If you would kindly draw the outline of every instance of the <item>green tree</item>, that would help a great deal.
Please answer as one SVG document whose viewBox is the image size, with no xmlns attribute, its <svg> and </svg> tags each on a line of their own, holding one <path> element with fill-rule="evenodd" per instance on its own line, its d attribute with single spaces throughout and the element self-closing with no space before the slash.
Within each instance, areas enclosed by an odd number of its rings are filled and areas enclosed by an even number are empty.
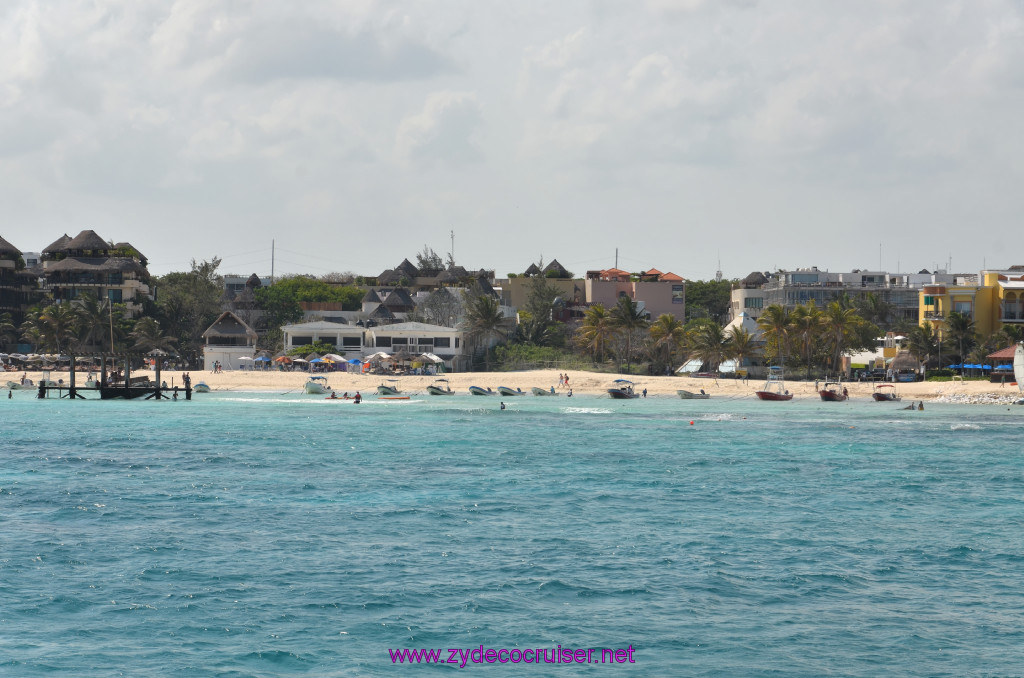
<svg viewBox="0 0 1024 678">
<path fill-rule="evenodd" d="M 97 346 L 102 351 L 105 337 L 109 343 L 111 321 L 110 301 L 106 299 L 100 300 L 95 294 L 88 292 L 72 302 L 78 317 L 80 347 Z"/>
<path fill-rule="evenodd" d="M 832 302 L 825 309 L 822 316 L 823 328 L 827 332 L 831 346 L 831 368 L 838 374 L 842 354 L 851 347 L 852 339 L 855 335 L 856 327 L 863 321 L 854 309 L 846 307 L 837 302 Z"/>
<path fill-rule="evenodd" d="M 789 351 L 790 337 L 792 326 L 789 312 L 779 304 L 772 304 L 764 310 L 763 314 L 757 320 L 759 326 L 762 330 L 766 343 L 765 350 L 766 356 L 773 358 L 783 366 Z"/>
<path fill-rule="evenodd" d="M 175 339 L 164 334 L 158 321 L 150 317 L 143 317 L 137 321 L 130 335 L 134 342 L 133 349 L 143 352 L 158 350 L 169 352 L 174 350 Z"/>
<path fill-rule="evenodd" d="M 913 327 L 908 335 L 908 347 L 911 353 L 920 361 L 924 361 L 927 366 L 932 363 L 933 356 L 937 356 L 939 352 L 939 344 L 938 337 L 931 322 L 926 321 L 921 325 Z"/>
<path fill-rule="evenodd" d="M 444 268 L 444 264 L 441 258 L 433 249 L 424 244 L 424 250 L 416 255 L 417 264 L 417 268 L 421 276 L 430 277 L 438 275 Z"/>
<path fill-rule="evenodd" d="M 649 330 L 652 340 L 654 353 L 658 358 L 659 366 L 658 372 L 666 366 L 671 366 L 675 355 L 685 344 L 687 337 L 685 329 L 682 322 L 672 315 L 666 313 L 660 315 L 651 325 Z"/>
<path fill-rule="evenodd" d="M 615 332 L 613 321 L 610 312 L 601 304 L 595 304 L 585 311 L 583 320 L 576 334 L 577 345 L 590 353 L 596 363 L 604 359 L 608 344 Z"/>
<path fill-rule="evenodd" d="M 18 328 L 14 325 L 11 313 L 5 312 L 0 315 L 0 345 L 14 344 L 18 337 Z"/>
<path fill-rule="evenodd" d="M 688 338 L 689 351 L 688 356 L 689 360 L 697 359 L 711 371 L 717 371 L 721 363 L 727 359 L 729 354 L 726 337 L 722 327 L 717 322 L 709 321 L 697 324 L 690 332 Z"/>
<path fill-rule="evenodd" d="M 1000 340 L 1007 344 L 1015 344 L 1024 341 L 1024 326 L 1009 324 L 1004 324 L 998 333 Z"/>
<path fill-rule="evenodd" d="M 958 352 L 959 362 L 963 363 L 966 356 L 977 342 L 977 332 L 975 328 L 975 323 L 969 315 L 961 312 L 953 311 L 948 316 L 946 322 L 947 336 L 957 344 L 958 348 Z"/>
<path fill-rule="evenodd" d="M 744 361 L 757 355 L 761 351 L 753 334 L 742 327 L 743 326 L 735 325 L 726 334 L 726 349 L 728 357 L 736 361 L 737 371 L 741 369 Z"/>
<path fill-rule="evenodd" d="M 157 319 L 167 335 L 174 338 L 179 348 L 179 354 L 194 365 L 198 360 L 203 343 L 202 334 L 221 315 L 220 298 L 223 293 L 223 278 L 217 273 L 221 260 L 215 256 L 211 261 L 191 262 L 191 270 L 187 272 L 173 272 L 156 279 L 158 315 Z"/>
<path fill-rule="evenodd" d="M 360 288 L 349 285 L 332 285 L 312 277 L 299 275 L 285 277 L 276 281 L 273 285 L 255 290 L 254 296 L 259 307 L 265 312 L 264 323 L 267 327 L 278 327 L 301 320 L 304 314 L 299 302 L 328 302 L 341 303 L 343 310 L 350 311 L 359 310 L 365 291 Z"/>
<path fill-rule="evenodd" d="M 710 318 L 723 325 L 727 320 L 730 312 L 732 281 L 718 281 L 712 280 L 710 281 L 687 281 L 685 289 L 686 315 L 687 321 L 699 318 Z"/>
<path fill-rule="evenodd" d="M 825 326 L 821 311 L 817 307 L 812 299 L 806 304 L 797 306 L 790 315 L 793 337 L 798 341 L 805 360 L 807 377 L 810 377 L 813 351 Z"/>
<path fill-rule="evenodd" d="M 68 302 L 57 304 L 46 307 L 39 316 L 44 342 L 47 346 L 59 354 L 67 350 L 78 329 L 78 315 Z"/>
<path fill-rule="evenodd" d="M 503 327 L 504 319 L 497 300 L 492 295 L 483 294 L 471 298 L 468 304 L 466 316 L 467 336 L 477 347 L 482 346 L 484 350 L 485 364 L 485 370 L 490 371 L 489 348 L 486 344 L 493 338 L 501 339 L 504 335 Z"/>
<path fill-rule="evenodd" d="M 626 368 L 628 374 L 632 357 L 632 350 L 634 337 L 639 331 L 647 328 L 649 323 L 636 304 L 626 296 L 620 296 L 616 305 L 611 311 L 612 325 L 624 336 Z"/>
</svg>

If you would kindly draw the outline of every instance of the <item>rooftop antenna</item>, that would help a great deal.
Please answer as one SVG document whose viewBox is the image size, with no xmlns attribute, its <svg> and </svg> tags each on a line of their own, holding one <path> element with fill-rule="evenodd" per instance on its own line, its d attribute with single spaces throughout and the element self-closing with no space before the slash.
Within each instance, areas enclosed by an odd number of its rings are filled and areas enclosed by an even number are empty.
<svg viewBox="0 0 1024 678">
<path fill-rule="evenodd" d="M 454 257 L 454 230 L 450 230 L 451 247 L 450 254 L 453 264 L 455 260 Z"/>
<path fill-rule="evenodd" d="M 723 276 L 722 273 L 721 268 L 720 253 L 720 249 L 718 252 L 718 268 L 716 271 L 716 282 L 721 282 Z"/>
<path fill-rule="evenodd" d="M 271 274 L 271 285 L 275 284 L 274 283 L 274 273 L 275 251 L 275 241 L 276 240 L 272 239 L 272 251 Z"/>
<path fill-rule="evenodd" d="M 615 268 L 618 269 L 618 249 L 616 246 L 615 251 Z"/>
</svg>

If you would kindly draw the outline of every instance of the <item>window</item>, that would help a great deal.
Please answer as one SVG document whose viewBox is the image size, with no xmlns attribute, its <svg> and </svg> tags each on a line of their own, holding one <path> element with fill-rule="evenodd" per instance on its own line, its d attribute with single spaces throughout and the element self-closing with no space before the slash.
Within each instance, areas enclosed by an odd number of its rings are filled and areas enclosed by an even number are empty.
<svg viewBox="0 0 1024 678">
<path fill-rule="evenodd" d="M 121 285 L 123 280 L 122 272 L 118 271 L 108 273 L 107 278 L 106 284 L 111 285 Z"/>
<path fill-rule="evenodd" d="M 970 316 L 972 316 L 972 302 L 968 301 L 955 301 L 954 304 L 954 311 Z"/>
<path fill-rule="evenodd" d="M 345 336 L 347 337 L 342 337 L 342 346 L 346 348 L 353 347 L 357 348 L 361 347 L 362 343 L 362 338 L 359 336 L 355 336 L 351 337 Z"/>
<path fill-rule="evenodd" d="M 107 298 L 113 303 L 122 303 L 122 289 L 107 289 Z"/>
<path fill-rule="evenodd" d="M 792 274 L 791 281 L 794 284 L 814 284 L 818 283 L 819 278 L 818 274 Z"/>
<path fill-rule="evenodd" d="M 763 297 L 747 297 L 744 301 L 744 307 L 750 309 L 762 309 L 764 301 Z"/>
<path fill-rule="evenodd" d="M 376 338 L 376 347 L 392 347 L 392 337 L 388 336 L 381 336 Z"/>
<path fill-rule="evenodd" d="M 391 340 L 391 346 L 405 345 L 409 345 L 409 338 L 405 337 L 393 337 Z"/>
<path fill-rule="evenodd" d="M 291 340 L 292 346 L 304 346 L 309 345 L 313 343 L 313 336 L 293 336 Z"/>
<path fill-rule="evenodd" d="M 684 286 L 681 284 L 677 285 L 672 285 L 672 304 L 681 304 L 685 303 L 685 297 Z"/>
<path fill-rule="evenodd" d="M 433 340 L 433 345 L 437 348 L 449 348 L 451 345 L 451 341 L 449 337 L 434 337 Z"/>
<path fill-rule="evenodd" d="M 933 296 L 925 295 L 924 298 L 924 302 L 923 302 L 925 306 L 930 306 L 934 305 L 935 301 L 935 297 Z"/>
<path fill-rule="evenodd" d="M 457 350 L 460 346 L 460 340 L 457 336 L 455 339 L 455 347 Z"/>
</svg>

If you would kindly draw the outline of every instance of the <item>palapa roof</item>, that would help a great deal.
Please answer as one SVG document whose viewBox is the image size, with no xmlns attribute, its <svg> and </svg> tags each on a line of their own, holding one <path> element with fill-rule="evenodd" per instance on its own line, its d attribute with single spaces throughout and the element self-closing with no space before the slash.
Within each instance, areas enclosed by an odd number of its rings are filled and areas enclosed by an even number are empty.
<svg viewBox="0 0 1024 678">
<path fill-rule="evenodd" d="M 99 258 L 67 257 L 49 266 L 46 270 L 47 274 L 58 272 L 84 272 L 88 271 L 99 272 L 146 272 L 145 267 L 134 259 L 121 257 Z"/>
<path fill-rule="evenodd" d="M 246 287 L 250 289 L 258 288 L 262 288 L 262 281 L 256 273 L 252 273 L 245 283 Z"/>
<path fill-rule="evenodd" d="M 407 307 L 411 308 L 415 305 L 409 293 L 403 288 L 396 288 L 388 293 L 387 297 L 384 299 L 383 304 L 389 308 L 393 309 L 401 307 Z"/>
<path fill-rule="evenodd" d="M 490 284 L 486 277 L 480 276 L 476 281 L 485 295 L 497 296 L 496 292 Z"/>
<path fill-rule="evenodd" d="M 384 305 L 381 305 L 368 314 L 368 319 L 379 320 L 392 320 L 397 317 Z"/>
<path fill-rule="evenodd" d="M 538 275 L 542 273 L 541 269 L 538 267 L 536 263 L 532 263 L 524 272 L 524 276 L 533 276 Z"/>
<path fill-rule="evenodd" d="M 67 244 L 72 240 L 66 233 L 41 251 L 44 254 L 52 254 L 62 252 L 67 249 Z"/>
<path fill-rule="evenodd" d="M 762 273 L 758 271 L 754 271 L 744 278 L 740 283 L 746 288 L 754 288 L 762 286 L 768 282 L 768 278 Z"/>
<path fill-rule="evenodd" d="M 406 258 L 396 267 L 395 271 L 411 279 L 417 277 L 419 273 L 418 269 Z"/>
<path fill-rule="evenodd" d="M 449 283 L 457 281 L 457 277 L 449 270 L 444 270 L 439 273 L 436 279 L 438 283 Z"/>
<path fill-rule="evenodd" d="M 120 242 L 114 244 L 114 249 L 130 249 L 135 251 L 143 262 L 146 263 L 147 259 L 139 250 L 130 243 L 126 242 Z"/>
<path fill-rule="evenodd" d="M 211 337 L 239 337 L 243 336 L 248 337 L 255 341 L 258 336 L 254 330 L 236 315 L 229 311 L 225 311 L 218 318 L 201 336 L 205 339 Z"/>
<path fill-rule="evenodd" d="M 10 243 L 1 237 L 0 238 L 0 254 L 12 254 L 19 255 L 22 253 Z"/>
<path fill-rule="evenodd" d="M 464 267 L 457 265 L 452 266 L 447 269 L 451 274 L 457 278 L 463 278 L 468 276 L 468 272 Z"/>
<path fill-rule="evenodd" d="M 375 290 L 371 288 L 367 292 L 362 299 L 361 303 L 380 303 L 381 301 L 380 297 Z"/>
<path fill-rule="evenodd" d="M 111 245 L 105 241 L 92 230 L 84 230 L 66 244 L 65 250 L 70 251 L 107 251 L 111 249 Z"/>
<path fill-rule="evenodd" d="M 397 282 L 401 279 L 401 275 L 392 269 L 387 269 L 378 276 L 378 283 L 381 285 L 387 285 Z"/>
<path fill-rule="evenodd" d="M 893 358 L 889 366 L 890 369 L 895 370 L 916 370 L 920 368 L 920 361 L 908 351 L 901 351 Z"/>
</svg>

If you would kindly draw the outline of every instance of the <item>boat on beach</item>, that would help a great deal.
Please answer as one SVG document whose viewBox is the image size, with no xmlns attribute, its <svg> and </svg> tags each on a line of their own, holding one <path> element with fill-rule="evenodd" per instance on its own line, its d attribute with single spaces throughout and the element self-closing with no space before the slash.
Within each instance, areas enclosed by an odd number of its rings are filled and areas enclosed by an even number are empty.
<svg viewBox="0 0 1024 678">
<path fill-rule="evenodd" d="M 441 396 L 454 395 L 454 391 L 450 387 L 448 379 L 438 379 L 427 387 L 427 391 L 429 395 Z"/>
<path fill-rule="evenodd" d="M 782 366 L 769 367 L 768 375 L 765 383 L 761 390 L 755 392 L 755 394 L 760 400 L 771 401 L 788 401 L 793 399 L 793 395 L 785 388 Z"/>
<path fill-rule="evenodd" d="M 873 386 L 872 397 L 875 401 L 884 402 L 899 402 L 901 397 L 896 390 L 895 384 L 891 383 L 880 383 Z"/>
<path fill-rule="evenodd" d="M 634 388 L 635 384 L 629 380 L 623 379 L 617 379 L 613 381 L 614 387 L 606 389 L 609 396 L 614 399 L 634 399 L 639 397 Z"/>
<path fill-rule="evenodd" d="M 492 396 L 497 394 L 492 390 L 489 387 L 485 389 L 481 387 L 475 386 L 470 386 L 468 389 L 471 395 L 482 396 Z"/>
<path fill-rule="evenodd" d="M 204 382 L 199 382 L 193 386 L 192 389 L 194 393 L 209 393 L 211 389 L 209 385 Z"/>
<path fill-rule="evenodd" d="M 819 391 L 819 395 L 822 401 L 831 402 L 839 402 L 846 401 L 849 397 L 847 389 L 838 382 L 833 382 L 827 381 Z"/>
<path fill-rule="evenodd" d="M 499 394 L 505 396 L 521 396 L 526 394 L 520 389 L 513 389 L 509 387 L 499 386 L 498 389 Z"/>
<path fill-rule="evenodd" d="M 377 388 L 378 395 L 387 396 L 396 396 L 400 394 L 400 391 L 397 386 L 398 380 L 396 379 L 390 379 L 386 381 L 392 382 L 388 384 L 382 383 Z"/>
<path fill-rule="evenodd" d="M 556 396 L 557 394 L 552 386 L 549 390 L 542 389 L 538 387 L 532 387 L 531 390 L 534 396 Z"/>
<path fill-rule="evenodd" d="M 327 383 L 327 380 L 325 376 L 315 375 L 317 376 L 310 376 L 305 383 L 304 386 L 305 393 L 310 394 L 321 394 L 329 392 L 331 390 Z"/>
<path fill-rule="evenodd" d="M 694 392 L 682 389 L 677 390 L 678 396 L 682 399 L 710 399 L 710 394 L 706 393 L 702 388 L 699 392 Z"/>
</svg>

